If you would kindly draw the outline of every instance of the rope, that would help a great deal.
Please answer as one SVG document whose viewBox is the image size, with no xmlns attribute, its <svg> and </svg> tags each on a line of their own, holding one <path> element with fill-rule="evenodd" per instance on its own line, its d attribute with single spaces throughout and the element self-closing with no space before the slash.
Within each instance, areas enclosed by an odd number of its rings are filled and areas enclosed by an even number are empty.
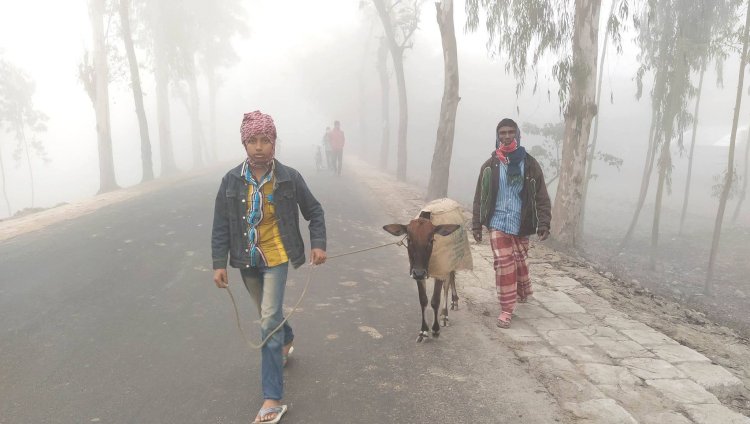
<svg viewBox="0 0 750 424">
<path fill-rule="evenodd" d="M 317 266 L 311 265 L 309 269 L 306 282 L 299 298 L 288 315 L 283 319 L 281 323 L 262 340 L 260 344 L 255 344 L 251 342 L 241 325 L 237 304 L 234 296 L 228 285 L 226 288 L 233 306 L 236 324 L 245 342 L 253 349 L 261 349 L 274 334 L 280 330 L 296 311 L 298 307 L 301 303 L 305 296 L 312 278 L 313 272 Z M 392 245 L 404 246 L 404 241 L 406 237 L 398 241 L 375 246 L 372 247 L 327 257 L 327 260 L 338 258 L 368 251 Z"/>
</svg>

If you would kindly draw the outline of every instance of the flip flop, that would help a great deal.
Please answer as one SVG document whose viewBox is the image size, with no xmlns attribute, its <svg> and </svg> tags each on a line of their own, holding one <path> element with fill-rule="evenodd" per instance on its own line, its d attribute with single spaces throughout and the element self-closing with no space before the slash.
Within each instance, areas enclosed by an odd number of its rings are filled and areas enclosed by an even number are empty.
<svg viewBox="0 0 750 424">
<path fill-rule="evenodd" d="M 288 351 L 287 355 L 282 355 L 283 364 L 284 368 L 287 364 L 289 359 L 294 350 L 294 346 L 291 346 L 289 351 Z"/>
<path fill-rule="evenodd" d="M 279 423 L 281 419 L 287 410 L 287 405 L 280 405 L 280 406 L 265 408 L 261 408 L 257 415 L 256 419 L 261 418 L 266 415 L 275 413 L 276 415 L 274 419 L 270 421 L 253 421 L 253 423 L 274 424 Z"/>
</svg>

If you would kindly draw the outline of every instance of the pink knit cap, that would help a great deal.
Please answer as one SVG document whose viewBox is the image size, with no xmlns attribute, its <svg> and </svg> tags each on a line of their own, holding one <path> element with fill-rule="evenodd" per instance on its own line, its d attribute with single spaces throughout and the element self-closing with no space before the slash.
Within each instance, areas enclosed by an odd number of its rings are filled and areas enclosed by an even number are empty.
<svg viewBox="0 0 750 424">
<path fill-rule="evenodd" d="M 249 138 L 258 135 L 266 135 L 274 145 L 277 138 L 276 128 L 272 117 L 257 110 L 249 113 L 245 113 L 243 119 L 240 130 L 241 134 L 241 141 L 244 145 Z"/>
</svg>

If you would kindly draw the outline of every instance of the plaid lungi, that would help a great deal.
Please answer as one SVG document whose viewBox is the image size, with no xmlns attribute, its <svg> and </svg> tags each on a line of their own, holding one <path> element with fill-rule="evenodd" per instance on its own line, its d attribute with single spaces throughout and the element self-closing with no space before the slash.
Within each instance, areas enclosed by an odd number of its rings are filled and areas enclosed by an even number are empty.
<svg viewBox="0 0 750 424">
<path fill-rule="evenodd" d="M 494 267 L 496 275 L 496 290 L 502 312 L 513 313 L 518 297 L 525 298 L 533 294 L 526 259 L 528 255 L 529 238 L 510 235 L 498 230 L 490 230 L 490 242 L 494 257 Z"/>
</svg>

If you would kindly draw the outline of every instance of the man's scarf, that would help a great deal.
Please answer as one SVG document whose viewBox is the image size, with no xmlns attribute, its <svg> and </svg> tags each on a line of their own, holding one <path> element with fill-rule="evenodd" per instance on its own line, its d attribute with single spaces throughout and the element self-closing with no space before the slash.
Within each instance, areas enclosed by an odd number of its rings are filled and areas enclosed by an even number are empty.
<svg viewBox="0 0 750 424">
<path fill-rule="evenodd" d="M 497 140 L 498 146 L 495 152 L 497 159 L 508 166 L 508 175 L 511 180 L 521 176 L 521 172 L 520 163 L 525 159 L 526 153 L 525 148 L 520 145 L 516 138 L 509 145 L 505 145 Z"/>
<path fill-rule="evenodd" d="M 277 136 L 276 128 L 272 117 L 257 110 L 249 113 L 245 113 L 243 119 L 240 130 L 242 144 L 244 145 L 249 141 L 251 137 L 259 135 L 267 136 L 271 141 L 273 148 L 271 155 L 268 161 L 259 162 L 258 160 L 252 157 L 248 157 L 248 161 L 251 166 L 258 166 L 269 167 L 273 161 L 275 153 L 275 147 Z"/>
</svg>

